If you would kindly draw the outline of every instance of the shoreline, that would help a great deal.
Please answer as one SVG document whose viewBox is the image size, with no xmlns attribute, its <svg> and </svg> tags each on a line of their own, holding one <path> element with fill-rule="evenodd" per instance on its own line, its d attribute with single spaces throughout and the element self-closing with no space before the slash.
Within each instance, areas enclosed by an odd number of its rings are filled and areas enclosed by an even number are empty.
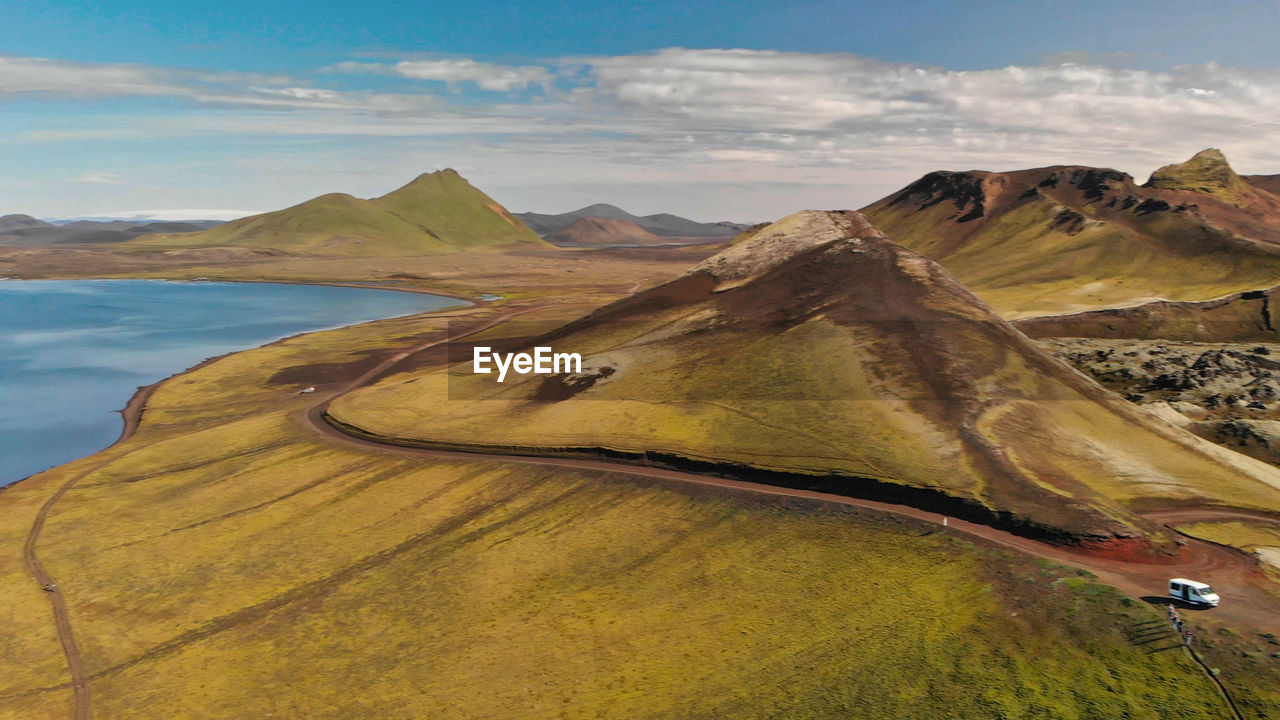
<svg viewBox="0 0 1280 720">
<path fill-rule="evenodd" d="M 449 291 L 418 287 L 386 284 L 370 281 L 267 279 L 232 279 L 204 277 L 196 278 L 170 278 L 129 276 L 123 277 L 81 276 L 59 277 L 8 277 L 0 278 L 0 282 L 79 281 L 146 281 L 180 283 L 229 283 L 294 285 L 332 287 L 340 287 L 431 295 L 459 300 L 477 306 L 488 304 L 493 301 Z"/>
<path fill-rule="evenodd" d="M 115 447 L 131 438 L 138 428 L 146 408 L 146 404 L 162 384 L 194 372 L 222 359 L 241 353 L 282 343 L 315 333 L 326 332 L 377 322 L 455 310 L 468 306 L 472 309 L 486 306 L 495 301 L 416 289 L 401 289 L 401 291 L 449 298 L 463 301 L 467 305 L 451 305 L 420 313 L 392 316 L 354 323 L 298 332 L 264 343 L 212 356 L 186 368 L 146 385 L 137 386 L 122 408 L 110 412 L 120 414 L 122 421 L 121 433 L 111 443 L 90 453 L 58 464 L 0 486 L 1 494 L 45 473 L 57 470 L 73 463 L 90 459 Z M 29 279 L 5 278 L 10 281 L 69 280 L 148 280 L 172 282 L 238 282 L 271 284 L 314 285 L 330 287 L 347 287 L 382 290 L 387 288 L 335 283 L 315 282 L 279 282 L 263 280 L 244 281 L 200 280 L 165 280 L 154 278 L 51 278 Z"/>
</svg>

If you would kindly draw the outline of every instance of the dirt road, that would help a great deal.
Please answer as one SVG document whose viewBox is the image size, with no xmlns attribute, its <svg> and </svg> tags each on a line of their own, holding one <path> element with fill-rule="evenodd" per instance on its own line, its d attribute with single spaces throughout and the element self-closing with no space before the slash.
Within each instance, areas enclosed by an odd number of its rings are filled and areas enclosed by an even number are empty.
<svg viewBox="0 0 1280 720">
<path fill-rule="evenodd" d="M 913 507 L 815 491 L 789 488 L 616 461 L 493 454 L 406 446 L 350 435 L 326 421 L 325 411 L 333 399 L 378 380 L 412 355 L 484 331 L 522 314 L 541 310 L 539 305 L 500 314 L 447 337 L 402 349 L 343 386 L 319 398 L 305 410 L 305 422 L 330 442 L 356 446 L 371 452 L 427 458 L 525 464 L 630 475 L 671 482 L 711 486 L 764 495 L 804 498 L 895 514 L 937 524 L 986 544 L 1004 547 L 1096 574 L 1100 580 L 1138 598 L 1154 598 L 1164 594 L 1168 577 L 1187 576 L 1213 583 L 1223 598 L 1223 606 L 1210 611 L 1234 624 L 1280 633 L 1280 602 L 1264 589 L 1266 582 L 1255 559 L 1241 551 L 1189 538 L 1178 555 L 1164 561 L 1136 562 L 1096 556 L 1075 549 L 1036 541 L 985 525 L 942 516 Z M 75 698 L 74 718 L 84 720 L 91 717 L 88 676 L 78 649 L 69 612 L 60 589 L 48 593 L 58 633 L 66 657 Z M 39 561 L 37 545 L 52 507 L 80 481 L 109 461 L 103 460 L 69 478 L 41 507 L 24 544 L 24 561 L 34 580 L 43 587 L 56 583 Z M 1169 525 L 1197 520 L 1262 519 L 1280 523 L 1275 517 L 1254 512 L 1219 507 L 1152 512 L 1147 517 Z M 117 444 L 134 434 L 153 386 L 139 390 L 123 413 L 126 424 Z"/>
<path fill-rule="evenodd" d="M 398 353 L 308 408 L 306 422 L 332 441 L 398 454 L 426 458 L 479 460 L 600 471 L 676 482 L 720 487 L 760 494 L 811 499 L 886 512 L 934 523 L 988 544 L 1004 547 L 1093 573 L 1103 582 L 1137 598 L 1153 602 L 1167 594 L 1167 581 L 1173 577 L 1189 577 L 1211 583 L 1223 598 L 1222 605 L 1208 612 L 1237 625 L 1280 634 L 1280 601 L 1267 590 L 1267 581 L 1254 557 L 1241 551 L 1188 537 L 1176 556 L 1139 561 L 1102 556 L 1075 548 L 1042 542 L 985 525 L 942 516 L 915 507 L 801 489 L 796 489 L 618 461 L 560 457 L 542 457 L 418 447 L 403 442 L 357 437 L 328 422 L 325 412 L 331 401 L 385 375 L 407 356 L 488 329 L 515 315 L 539 309 L 534 307 L 500 316 L 480 326 Z M 1216 507 L 1169 510 L 1150 513 L 1149 518 L 1170 525 L 1200 519 L 1276 519 L 1257 512 Z"/>
</svg>

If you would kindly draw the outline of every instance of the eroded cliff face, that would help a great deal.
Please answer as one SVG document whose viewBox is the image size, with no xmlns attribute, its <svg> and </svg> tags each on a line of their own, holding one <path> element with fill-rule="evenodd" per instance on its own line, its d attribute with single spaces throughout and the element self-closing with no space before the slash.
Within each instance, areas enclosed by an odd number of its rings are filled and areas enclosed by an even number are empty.
<svg viewBox="0 0 1280 720">
<path fill-rule="evenodd" d="M 1240 341 L 1280 342 L 1280 334 L 1273 314 L 1280 298 L 1280 287 L 1234 293 L 1215 300 L 1200 302 L 1153 301 L 1128 307 L 1023 319 L 1015 322 L 1019 330 L 1033 338 L 1080 338 L 1158 340 L 1193 342 L 1227 342 Z"/>
</svg>

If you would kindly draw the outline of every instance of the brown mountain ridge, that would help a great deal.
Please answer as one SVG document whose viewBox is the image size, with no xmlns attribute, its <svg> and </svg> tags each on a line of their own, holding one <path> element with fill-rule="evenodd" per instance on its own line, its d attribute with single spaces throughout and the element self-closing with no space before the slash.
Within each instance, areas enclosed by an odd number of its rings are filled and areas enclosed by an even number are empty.
<svg viewBox="0 0 1280 720">
<path fill-rule="evenodd" d="M 884 232 L 942 264 L 1006 317 L 1017 318 L 1137 304 L 1153 300 L 1200 301 L 1280 284 L 1280 199 L 1271 176 L 1240 177 L 1219 151 L 1209 149 L 1180 164 L 1163 167 L 1141 186 L 1128 174 L 1109 168 L 1058 166 L 1007 172 L 934 172 L 862 210 Z"/>
</svg>

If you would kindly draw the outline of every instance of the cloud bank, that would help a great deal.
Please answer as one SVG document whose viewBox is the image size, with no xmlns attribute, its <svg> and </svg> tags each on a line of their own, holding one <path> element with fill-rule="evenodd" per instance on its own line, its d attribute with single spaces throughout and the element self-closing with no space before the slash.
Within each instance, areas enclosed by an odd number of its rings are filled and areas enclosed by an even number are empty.
<svg viewBox="0 0 1280 720">
<path fill-rule="evenodd" d="M 563 196 L 563 207 L 575 204 L 570 195 L 591 184 L 656 199 L 664 192 L 688 205 L 687 188 L 705 186 L 717 207 L 692 215 L 754 219 L 764 188 L 773 186 L 780 201 L 769 213 L 795 209 L 807 193 L 825 200 L 839 191 L 845 206 L 859 206 L 932 169 L 1005 169 L 1067 162 L 1115 166 L 1139 174 L 1209 146 L 1221 147 L 1243 172 L 1280 172 L 1280 73 L 1207 64 L 1154 71 L 1071 62 L 970 71 L 885 62 L 854 55 L 672 48 L 640 55 L 559 58 L 537 63 L 495 64 L 462 57 L 346 62 L 319 67 L 303 78 L 0 56 L 0 99 L 12 103 L 140 98 L 176 104 L 181 122 L 153 112 L 133 125 L 139 135 L 192 138 L 272 136 L 287 153 L 293 138 L 355 138 L 347 161 L 376 173 L 369 141 L 395 143 L 397 157 L 429 158 L 493 174 L 498 185 L 518 189 L 540 182 L 542 190 L 517 196 L 532 204 Z M 6 140 L 65 142 L 76 139 L 77 127 L 12 130 Z M 394 183 L 402 169 L 388 166 L 384 183 Z M 742 201 L 729 201 L 736 187 Z"/>
</svg>

